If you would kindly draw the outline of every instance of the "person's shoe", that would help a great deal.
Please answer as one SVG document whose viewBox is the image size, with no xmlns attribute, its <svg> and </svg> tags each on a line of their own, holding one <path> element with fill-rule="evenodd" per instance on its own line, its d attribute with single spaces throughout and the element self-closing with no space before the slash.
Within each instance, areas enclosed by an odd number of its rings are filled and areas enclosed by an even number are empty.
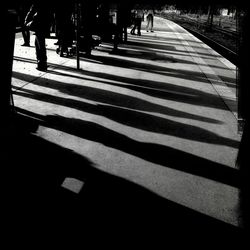
<svg viewBox="0 0 250 250">
<path fill-rule="evenodd" d="M 47 71 L 47 65 L 41 65 L 37 64 L 39 65 L 36 67 L 37 70 L 45 72 Z"/>
<path fill-rule="evenodd" d="M 23 46 L 30 47 L 30 44 L 29 43 L 25 43 L 20 46 Z"/>
</svg>

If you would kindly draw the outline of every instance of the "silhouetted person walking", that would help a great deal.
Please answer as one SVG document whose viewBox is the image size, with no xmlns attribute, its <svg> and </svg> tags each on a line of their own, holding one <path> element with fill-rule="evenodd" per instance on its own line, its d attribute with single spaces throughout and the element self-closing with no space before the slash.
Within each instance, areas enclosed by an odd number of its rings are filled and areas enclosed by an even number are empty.
<svg viewBox="0 0 250 250">
<path fill-rule="evenodd" d="M 46 0 L 40 1 L 36 0 L 38 1 L 34 1 L 25 19 L 25 23 L 30 29 L 31 30 L 35 32 L 35 44 L 37 63 L 37 69 L 42 71 L 46 71 L 47 69 L 47 57 L 45 40 L 46 36 L 49 32 L 50 26 L 50 9 L 48 4 Z"/>
<path fill-rule="evenodd" d="M 135 35 L 135 31 L 137 28 L 137 35 L 139 35 L 140 37 L 141 33 L 141 25 L 143 17 L 143 11 L 139 9 L 137 10 L 136 11 L 134 21 L 134 25 L 130 33 L 134 35 Z"/>
<path fill-rule="evenodd" d="M 22 0 L 20 4 L 18 9 L 19 19 L 20 17 L 20 22 L 22 30 L 22 32 L 24 43 L 23 42 L 22 46 L 30 46 L 30 33 L 29 28 L 28 30 L 26 26 L 25 28 L 25 18 L 28 12 L 31 5 L 31 1 Z"/>
</svg>

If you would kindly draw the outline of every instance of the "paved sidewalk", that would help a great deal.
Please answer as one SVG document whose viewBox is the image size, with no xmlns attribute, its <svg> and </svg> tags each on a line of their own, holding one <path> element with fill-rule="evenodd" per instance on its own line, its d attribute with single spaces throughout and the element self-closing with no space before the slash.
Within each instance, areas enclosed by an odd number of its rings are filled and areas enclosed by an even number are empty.
<svg viewBox="0 0 250 250">
<path fill-rule="evenodd" d="M 12 81 L 15 106 L 29 117 L 33 117 L 39 124 L 33 134 L 39 138 L 73 152 L 85 158 L 94 169 L 137 185 L 167 200 L 232 225 L 239 226 L 239 208 L 238 171 L 235 165 L 240 138 L 237 132 L 237 109 L 235 85 L 236 72 L 234 66 L 199 40 L 172 22 L 156 17 L 155 23 L 156 29 L 154 33 L 142 32 L 142 36 L 129 36 L 128 43 L 120 45 L 118 54 L 111 53 L 113 47 L 108 44 L 103 44 L 95 50 L 90 58 L 81 57 L 80 70 L 76 70 L 76 58 L 60 58 L 55 52 L 54 39 L 47 39 L 47 47 L 49 68 L 47 73 L 36 71 L 35 47 L 21 47 L 22 38 L 16 39 Z M 66 177 L 73 177 L 81 181 L 69 180 L 71 189 L 83 191 L 88 187 L 88 178 L 70 173 L 75 164 L 69 164 L 60 175 L 62 180 L 56 184 L 60 187 Z M 55 163 L 52 168 L 60 169 L 59 165 Z M 102 185 L 96 188 L 101 191 Z M 164 27 L 164 31 L 158 29 Z"/>
</svg>

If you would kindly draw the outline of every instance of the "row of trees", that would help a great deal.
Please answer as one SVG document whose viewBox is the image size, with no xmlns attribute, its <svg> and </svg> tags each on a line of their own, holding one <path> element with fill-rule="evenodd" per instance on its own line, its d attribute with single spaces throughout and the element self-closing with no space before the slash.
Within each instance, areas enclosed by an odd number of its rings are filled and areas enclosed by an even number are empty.
<svg viewBox="0 0 250 250">
<path fill-rule="evenodd" d="M 161 12 L 173 12 L 184 15 L 194 16 L 198 18 L 202 17 L 203 22 L 206 17 L 207 24 L 212 27 L 215 18 L 220 21 L 222 17 L 225 17 L 236 25 L 236 19 L 240 16 L 244 14 L 244 10 L 238 6 L 234 5 L 226 4 L 191 4 L 185 3 L 187 4 L 181 4 L 177 2 L 175 5 L 166 5 L 162 6 Z"/>
<path fill-rule="evenodd" d="M 178 4 L 178 3 L 174 5 L 166 5 L 162 6 L 162 11 L 167 10 L 173 11 L 177 10 L 181 12 L 183 14 L 188 14 L 205 15 L 209 15 L 210 13 L 214 15 L 219 15 L 223 13 L 224 14 L 234 17 L 237 9 L 237 6 L 233 5 L 220 5 L 210 4 L 204 5 L 206 4 L 201 5 L 195 4 L 196 5 L 184 4 Z M 225 12 L 226 10 L 226 14 Z"/>
</svg>

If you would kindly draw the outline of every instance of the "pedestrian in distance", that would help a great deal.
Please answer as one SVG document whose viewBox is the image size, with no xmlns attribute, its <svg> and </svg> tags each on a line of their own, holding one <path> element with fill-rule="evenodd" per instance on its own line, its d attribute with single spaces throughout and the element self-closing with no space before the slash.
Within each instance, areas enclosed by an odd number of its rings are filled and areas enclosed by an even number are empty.
<svg viewBox="0 0 250 250">
<path fill-rule="evenodd" d="M 130 32 L 133 35 L 135 35 L 135 30 L 137 30 L 137 35 L 140 36 L 141 36 L 141 24 L 143 19 L 143 15 L 144 15 L 142 10 L 141 9 L 137 9 L 135 13 L 134 23 L 133 27 Z"/>
<path fill-rule="evenodd" d="M 148 32 L 150 32 L 148 31 L 153 32 L 153 26 L 154 16 L 154 12 L 153 10 L 149 10 L 147 14 L 146 21 L 147 19 L 146 31 Z"/>
</svg>

